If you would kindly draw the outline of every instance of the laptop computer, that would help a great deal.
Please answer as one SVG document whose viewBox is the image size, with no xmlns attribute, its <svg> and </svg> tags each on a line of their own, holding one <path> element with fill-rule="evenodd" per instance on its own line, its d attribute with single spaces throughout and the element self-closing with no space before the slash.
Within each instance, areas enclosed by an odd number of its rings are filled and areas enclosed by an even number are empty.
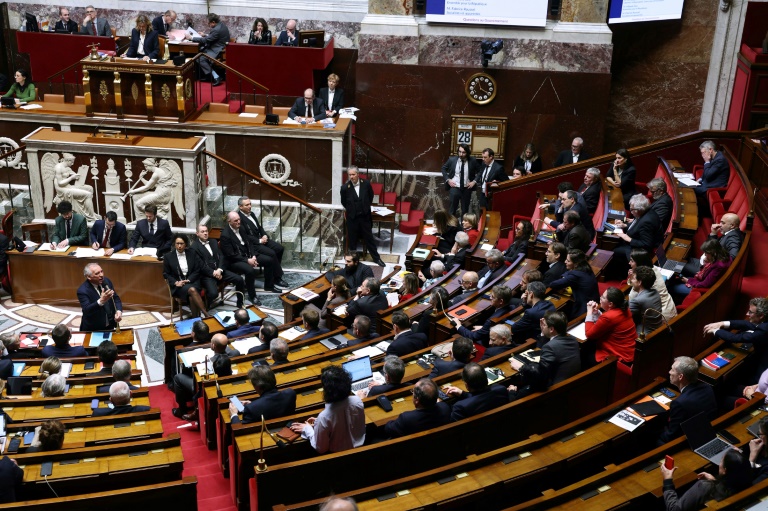
<svg viewBox="0 0 768 511">
<path fill-rule="evenodd" d="M 704 412 L 702 412 L 683 422 L 681 426 L 692 450 L 712 463 L 719 464 L 727 451 L 733 447 L 731 444 L 719 438 L 716 434 Z"/>
<path fill-rule="evenodd" d="M 11 97 L 0 97 L 0 105 L 2 105 L 2 107 L 9 108 L 15 108 L 15 99 Z"/>
<path fill-rule="evenodd" d="M 367 386 L 373 379 L 373 374 L 369 355 L 342 363 L 342 368 L 348 372 L 349 372 L 352 378 L 352 392 L 369 387 Z"/>
<path fill-rule="evenodd" d="M 660 245 L 656 251 L 657 258 L 660 266 L 664 269 L 672 272 L 678 274 L 682 271 L 685 266 L 684 262 L 668 259 L 666 257 L 665 249 Z"/>
<path fill-rule="evenodd" d="M 321 344 L 330 350 L 338 349 L 342 347 L 346 347 L 348 340 L 342 335 L 338 335 L 333 337 L 320 340 Z"/>
</svg>

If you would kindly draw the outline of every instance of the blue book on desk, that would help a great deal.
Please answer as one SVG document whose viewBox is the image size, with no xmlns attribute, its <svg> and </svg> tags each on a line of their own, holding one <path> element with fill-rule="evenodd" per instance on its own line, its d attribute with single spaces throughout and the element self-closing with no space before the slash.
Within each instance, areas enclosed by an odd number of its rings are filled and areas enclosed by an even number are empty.
<svg viewBox="0 0 768 511">
<path fill-rule="evenodd" d="M 214 316 L 219 323 L 225 328 L 227 328 L 235 325 L 234 311 L 219 311 L 214 314 Z M 252 323 L 259 321 L 260 319 L 251 309 L 247 309 L 249 316 L 249 322 Z"/>
<path fill-rule="evenodd" d="M 98 347 L 102 343 L 106 341 L 111 341 L 112 336 L 112 332 L 92 332 L 89 342 L 89 347 Z"/>
<path fill-rule="evenodd" d="M 200 318 L 193 318 L 181 321 L 174 324 L 174 327 L 178 335 L 183 336 L 191 334 L 193 324 L 200 320 Z"/>
</svg>

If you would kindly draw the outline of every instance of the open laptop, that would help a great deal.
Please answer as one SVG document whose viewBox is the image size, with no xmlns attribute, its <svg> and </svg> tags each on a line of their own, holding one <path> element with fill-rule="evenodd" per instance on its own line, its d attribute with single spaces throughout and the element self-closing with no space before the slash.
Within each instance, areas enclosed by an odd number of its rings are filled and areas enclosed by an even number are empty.
<svg viewBox="0 0 768 511">
<path fill-rule="evenodd" d="M 4 97 L 0 97 L 0 105 L 2 105 L 2 107 L 7 108 L 15 109 L 15 99 L 11 97 L 6 98 Z"/>
<path fill-rule="evenodd" d="M 354 392 L 368 387 L 368 385 L 373 379 L 373 374 L 369 355 L 342 363 L 342 368 L 348 372 L 349 372 L 352 378 L 352 391 Z"/>
<path fill-rule="evenodd" d="M 660 266 L 665 270 L 667 270 L 677 274 L 681 273 L 681 272 L 685 266 L 684 262 L 668 259 L 666 258 L 666 254 L 663 245 L 660 245 L 656 251 L 657 258 Z"/>
<path fill-rule="evenodd" d="M 712 463 L 719 464 L 727 451 L 733 447 L 731 444 L 719 438 L 716 434 L 704 412 L 702 412 L 680 424 L 687 439 L 692 450 Z"/>
</svg>

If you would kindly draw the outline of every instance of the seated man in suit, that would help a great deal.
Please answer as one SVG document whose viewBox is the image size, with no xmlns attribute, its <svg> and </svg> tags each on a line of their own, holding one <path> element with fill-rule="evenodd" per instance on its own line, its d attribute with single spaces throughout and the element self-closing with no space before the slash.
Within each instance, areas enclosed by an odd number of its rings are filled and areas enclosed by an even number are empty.
<svg viewBox="0 0 768 511">
<path fill-rule="evenodd" d="M 149 205 L 144 208 L 145 219 L 137 221 L 136 226 L 129 243 L 128 253 L 132 255 L 140 241 L 143 247 L 156 248 L 158 257 L 170 251 L 172 242 L 172 235 L 169 222 L 157 216 L 157 207 L 154 205 Z"/>
<path fill-rule="evenodd" d="M 600 195 L 602 191 L 602 176 L 599 169 L 595 167 L 591 167 L 585 172 L 584 183 L 579 187 L 578 191 L 583 198 L 587 211 L 590 216 L 590 221 L 596 210 L 600 201 Z"/>
<path fill-rule="evenodd" d="M 661 230 L 660 235 L 662 239 L 664 234 L 669 226 L 673 212 L 673 201 L 667 192 L 667 185 L 664 179 L 660 178 L 654 178 L 647 183 L 648 190 L 653 199 L 650 208 L 656 213 L 660 220 L 660 226 Z"/>
<path fill-rule="evenodd" d="M 680 395 L 671 402 L 668 423 L 657 442 L 658 447 L 678 437 L 683 434 L 681 424 L 695 415 L 704 412 L 709 420 L 714 419 L 717 413 L 717 403 L 714 392 L 711 386 L 698 380 L 698 364 L 694 358 L 682 356 L 675 359 L 669 372 L 671 384 L 677 387 L 680 391 Z"/>
<path fill-rule="evenodd" d="M 478 288 L 483 288 L 487 284 L 500 277 L 506 267 L 504 264 L 504 255 L 499 249 L 492 249 L 487 251 L 486 252 L 486 264 L 478 273 L 479 280 L 478 283 Z"/>
<path fill-rule="evenodd" d="M 407 314 L 402 311 L 397 311 L 392 314 L 392 326 L 394 334 L 394 338 L 387 349 L 387 355 L 395 355 L 401 357 L 427 347 L 427 336 L 424 334 L 416 333 L 411 330 L 411 322 Z"/>
<path fill-rule="evenodd" d="M 474 353 L 474 347 L 472 341 L 464 337 L 458 337 L 453 342 L 449 355 L 452 359 L 449 361 L 444 361 L 437 358 L 433 360 L 433 368 L 428 378 L 434 378 L 461 369 L 472 360 Z"/>
<path fill-rule="evenodd" d="M 296 392 L 289 387 L 278 391 L 275 375 L 269 366 L 258 365 L 249 369 L 247 377 L 255 391 L 259 394 L 258 398 L 252 401 L 248 400 L 241 401 L 244 407 L 242 421 L 245 424 L 261 421 L 262 415 L 265 420 L 294 415 L 296 406 Z M 229 409 L 232 424 L 236 424 L 242 422 L 234 405 L 230 402 Z"/>
<path fill-rule="evenodd" d="M 380 293 L 380 282 L 375 278 L 367 278 L 357 290 L 355 298 L 348 303 L 347 310 L 349 325 L 354 317 L 361 314 L 373 319 L 377 317 L 377 312 L 388 308 L 388 304 L 385 296 Z"/>
<path fill-rule="evenodd" d="M 196 230 L 196 238 L 192 243 L 190 249 L 196 253 L 203 264 L 201 271 L 201 285 L 205 291 L 207 305 L 209 309 L 215 305 L 218 299 L 219 291 L 218 287 L 221 282 L 233 284 L 237 292 L 236 297 L 236 304 L 237 308 L 243 308 L 244 302 L 245 285 L 241 276 L 223 268 L 224 264 L 223 255 L 216 240 L 210 240 L 208 227 L 200 223 Z M 260 305 L 259 302 L 253 305 Z"/>
<path fill-rule="evenodd" d="M 562 151 L 558 156 L 553 166 L 554 167 L 558 167 L 579 162 L 590 158 L 591 156 L 583 150 L 584 141 L 580 136 L 573 139 L 570 149 Z"/>
<path fill-rule="evenodd" d="M 374 277 L 371 267 L 365 264 L 360 264 L 360 253 L 355 251 L 345 253 L 345 267 L 335 271 L 330 271 L 325 275 L 329 282 L 332 282 L 334 277 L 338 276 L 342 276 L 346 279 L 350 289 L 356 289 L 361 286 L 365 279 Z"/>
<path fill-rule="evenodd" d="M 168 10 L 162 15 L 158 16 L 153 19 L 151 23 L 153 28 L 159 35 L 163 36 L 167 36 L 169 31 L 177 18 L 177 13 L 172 10 Z"/>
<path fill-rule="evenodd" d="M 85 266 L 84 273 L 86 280 L 77 290 L 77 297 L 80 303 L 82 311 L 82 317 L 79 329 L 81 332 L 104 331 L 110 331 L 115 329 L 117 324 L 122 320 L 122 303 L 111 280 L 104 276 L 102 268 L 96 263 L 90 263 Z"/>
<path fill-rule="evenodd" d="M 450 420 L 451 407 L 445 402 L 437 402 L 438 392 L 436 384 L 430 378 L 422 378 L 415 384 L 413 392 L 413 401 L 415 410 L 403 412 L 397 419 L 388 422 L 384 427 L 384 434 L 391 439 L 416 433 L 447 424 Z"/>
<path fill-rule="evenodd" d="M 275 42 L 275 46 L 298 46 L 298 34 L 296 30 L 296 20 L 290 19 L 286 24 L 285 30 L 281 31 L 277 38 Z"/>
<path fill-rule="evenodd" d="M 449 253 L 444 254 L 440 253 L 437 249 L 433 249 L 434 258 L 442 260 L 445 266 L 450 268 L 454 265 L 458 264 L 460 268 L 464 268 L 464 262 L 470 245 L 469 242 L 469 235 L 465 232 L 461 231 L 461 232 L 456 233 L 454 246 Z"/>
<path fill-rule="evenodd" d="M 98 220 L 94 222 L 90 232 L 90 239 L 92 248 L 96 250 L 103 248 L 105 252 L 105 256 L 111 256 L 114 252 L 118 252 L 126 247 L 126 230 L 125 225 L 117 221 L 117 214 L 113 211 L 108 211 L 104 220 Z"/>
<path fill-rule="evenodd" d="M 336 116 L 341 108 L 343 108 L 344 100 L 344 90 L 337 87 L 340 81 L 339 76 L 333 73 L 328 76 L 327 81 L 328 87 L 319 89 L 318 98 L 322 101 L 326 108 L 326 115 L 330 118 Z"/>
<path fill-rule="evenodd" d="M 717 150 L 716 144 L 712 141 L 705 141 L 700 146 L 700 153 L 705 163 L 702 175 L 698 180 L 700 184 L 694 188 L 697 198 L 699 209 L 699 218 L 710 216 L 709 207 L 709 201 L 707 197 L 707 190 L 711 188 L 722 188 L 727 187 L 730 175 L 730 165 L 723 152 Z"/>
<path fill-rule="evenodd" d="M 616 226 L 626 230 L 621 233 L 615 234 L 620 240 L 619 244 L 614 248 L 614 256 L 611 262 L 612 275 L 625 276 L 627 271 L 627 261 L 629 261 L 631 249 L 642 248 L 652 254 L 661 241 L 660 234 L 661 221 L 655 211 L 651 210 L 649 201 L 644 195 L 636 194 L 629 201 L 630 212 L 635 218 L 631 223 L 615 222 Z"/>
<path fill-rule="evenodd" d="M 107 376 L 112 374 L 112 369 L 114 364 L 117 360 L 118 354 L 117 346 L 111 341 L 103 341 L 97 348 L 97 355 L 102 368 L 97 373 L 89 373 L 89 376 L 93 376 L 102 375 Z"/>
<path fill-rule="evenodd" d="M 394 355 L 387 355 L 384 360 L 384 364 L 382 369 L 385 380 L 383 384 L 373 381 L 369 383 L 368 387 L 357 392 L 358 396 L 362 399 L 379 395 L 399 388 L 403 386 L 402 382 L 405 372 L 405 364 L 400 358 Z"/>
<path fill-rule="evenodd" d="M 261 341 L 261 344 L 253 347 L 248 350 L 248 354 L 266 351 L 270 347 L 271 341 L 277 338 L 279 333 L 277 326 L 271 322 L 265 321 L 258 332 L 258 337 Z"/>
<path fill-rule="evenodd" d="M 449 306 L 453 306 L 463 301 L 468 298 L 473 294 L 477 292 L 479 278 L 477 273 L 472 271 L 468 271 L 464 273 L 460 279 L 461 287 L 461 293 L 452 298 L 449 302 Z"/>
<path fill-rule="evenodd" d="M 71 347 L 69 343 L 71 336 L 71 332 L 67 326 L 63 324 L 58 324 L 53 329 L 51 334 L 54 344 L 49 344 L 44 347 L 42 351 L 42 357 L 46 358 L 54 356 L 60 358 L 85 357 L 89 355 L 82 346 Z"/>
<path fill-rule="evenodd" d="M 566 246 L 559 242 L 554 242 L 549 244 L 545 255 L 547 264 L 549 265 L 545 273 L 544 273 L 542 282 L 547 286 L 556 280 L 558 280 L 566 271 L 565 261 L 568 254 L 568 250 Z"/>
<path fill-rule="evenodd" d="M 562 242 L 565 238 L 565 230 L 572 229 L 574 225 L 581 225 L 587 233 L 585 237 L 587 245 L 591 242 L 595 235 L 594 225 L 592 223 L 591 218 L 585 206 L 578 201 L 581 197 L 577 191 L 569 190 L 561 193 L 562 198 L 560 208 L 556 209 L 555 220 L 545 217 L 543 221 L 551 227 L 556 229 L 556 233 L 558 240 Z M 570 226 L 564 225 L 566 216 L 568 212 L 576 212 L 580 221 L 576 224 L 571 216 Z M 582 247 L 578 249 L 584 250 Z"/>
<path fill-rule="evenodd" d="M 500 385 L 488 385 L 488 380 L 484 368 L 477 363 L 471 362 L 462 369 L 462 379 L 467 389 L 467 393 L 454 386 L 445 386 L 444 391 L 448 396 L 457 398 L 457 402 L 453 406 L 450 419 L 455 422 L 484 412 L 508 403 L 509 399 L 506 388 Z"/>
<path fill-rule="evenodd" d="M 515 346 L 512 342 L 512 333 L 508 325 L 504 324 L 493 325 L 490 330 L 489 347 L 484 352 L 481 361 L 509 351 Z"/>
<path fill-rule="evenodd" d="M 115 382 L 120 381 L 124 382 L 128 385 L 130 390 L 135 390 L 139 388 L 130 383 L 131 375 L 132 371 L 131 364 L 128 360 L 120 359 L 121 360 L 116 360 L 112 366 L 112 376 Z M 108 393 L 111 385 L 110 384 L 97 387 L 97 393 Z"/>
<path fill-rule="evenodd" d="M 511 328 L 514 343 L 517 345 L 523 344 L 527 339 L 538 339 L 540 332 L 540 327 L 539 320 L 549 311 L 554 311 L 555 307 L 551 302 L 545 299 L 547 286 L 542 282 L 537 281 L 528 283 L 526 291 L 523 295 L 524 316 L 513 324 Z"/>
<path fill-rule="evenodd" d="M 250 317 L 248 311 L 242 308 L 235 311 L 234 315 L 235 323 L 237 327 L 226 334 L 227 338 L 231 338 L 242 337 L 251 334 L 258 333 L 261 327 L 250 323 Z"/>
<path fill-rule="evenodd" d="M 73 33 L 78 31 L 77 23 L 70 19 L 70 14 L 68 8 L 64 7 L 59 7 L 60 20 L 56 22 L 54 29 L 55 32 L 60 33 Z"/>
<path fill-rule="evenodd" d="M 244 276 L 245 284 L 249 299 L 253 304 L 257 303 L 255 288 L 255 280 L 258 266 L 262 266 L 264 270 L 264 291 L 269 292 L 276 292 L 275 280 L 277 260 L 263 253 L 259 253 L 257 247 L 259 243 L 254 237 L 250 235 L 248 229 L 242 227 L 241 218 L 237 212 L 229 212 L 227 217 L 228 226 L 222 229 L 220 241 L 220 246 L 227 268 L 233 272 Z"/>
<path fill-rule="evenodd" d="M 563 312 L 553 310 L 546 313 L 540 320 L 541 336 L 543 344 L 536 343 L 541 349 L 540 364 L 547 377 L 548 384 L 553 385 L 578 374 L 581 370 L 580 343 L 577 338 L 567 333 L 568 319 Z"/>
<path fill-rule="evenodd" d="M 762 374 L 768 367 L 768 299 L 760 297 L 750 299 L 746 320 L 734 320 L 711 323 L 705 326 L 704 334 L 714 334 L 716 339 L 721 339 L 728 343 L 748 343 L 752 344 L 758 357 L 757 366 L 751 381 L 759 381 Z"/>
<path fill-rule="evenodd" d="M 512 290 L 504 285 L 495 285 L 490 293 L 490 300 L 494 309 L 490 316 L 482 325 L 475 325 L 472 331 L 463 326 L 461 320 L 457 318 L 452 318 L 455 324 L 459 334 L 487 347 L 489 339 L 490 328 L 497 322 L 493 321 L 509 312 L 514 308 L 509 304 L 512 297 Z"/>
<path fill-rule="evenodd" d="M 269 345 L 270 349 L 270 354 L 273 360 L 272 366 L 285 364 L 289 362 L 288 358 L 289 352 L 289 347 L 286 341 L 280 337 L 276 337 L 270 341 Z"/>
<path fill-rule="evenodd" d="M 274 279 L 276 283 L 274 288 L 278 291 L 282 291 L 288 289 L 289 285 L 282 279 L 283 275 L 283 270 L 281 265 L 284 251 L 284 247 L 270 238 L 266 233 L 255 214 L 252 211 L 251 200 L 247 197 L 240 197 L 238 200 L 238 213 L 241 219 L 241 227 L 248 230 L 249 234 L 258 241 L 255 247 L 257 254 L 268 256 L 276 261 L 273 267 Z"/>
<path fill-rule="evenodd" d="M 300 123 L 311 123 L 327 118 L 325 107 L 321 99 L 315 97 L 313 89 L 309 88 L 304 91 L 304 96 L 301 98 L 297 98 L 295 102 L 288 113 L 288 117 Z"/>
<path fill-rule="evenodd" d="M 97 36 L 112 37 L 112 30 L 107 19 L 102 17 L 98 17 L 97 11 L 95 7 L 91 5 L 88 5 L 85 10 L 86 14 L 80 28 L 80 33 L 93 35 Z"/>
<path fill-rule="evenodd" d="M 61 248 L 69 246 L 88 246 L 88 237 L 87 222 L 85 217 L 78 213 L 73 213 L 72 204 L 68 201 L 61 201 L 57 206 L 57 211 L 59 215 L 55 220 L 54 232 L 51 238 L 51 245 L 55 248 Z"/>
<path fill-rule="evenodd" d="M 304 309 L 301 314 L 301 316 L 303 323 L 303 327 L 307 332 L 299 339 L 302 340 L 309 339 L 329 332 L 328 328 L 319 328 L 320 316 L 317 310 L 313 309 Z"/>
<path fill-rule="evenodd" d="M 206 344 L 210 342 L 211 337 L 210 330 L 207 324 L 203 320 L 199 320 L 194 322 L 192 326 L 191 336 L 191 340 L 190 344 Z"/>
<path fill-rule="evenodd" d="M 371 319 L 367 316 L 363 315 L 359 315 L 355 317 L 349 333 L 356 338 L 347 342 L 347 346 L 353 346 L 368 340 L 374 339 L 377 335 L 377 333 L 371 329 Z"/>
<path fill-rule="evenodd" d="M 190 40 L 202 44 L 204 53 L 213 59 L 217 59 L 225 49 L 230 40 L 230 33 L 228 27 L 221 21 L 220 16 L 212 12 L 208 12 L 207 19 L 210 30 L 207 34 L 202 33 L 197 36 L 193 36 L 189 33 L 185 33 L 185 39 Z M 214 87 L 221 85 L 223 77 L 218 75 L 212 64 L 211 60 L 203 58 L 199 60 L 200 71 L 202 72 L 204 81 L 211 81 Z"/>
<path fill-rule="evenodd" d="M 119 380 L 111 385 L 109 391 L 110 398 L 109 399 L 113 406 L 112 408 L 94 408 L 92 415 L 93 417 L 113 415 L 118 415 L 141 412 L 145 412 L 150 410 L 150 406 L 140 405 L 131 405 L 131 391 L 127 383 Z"/>
</svg>

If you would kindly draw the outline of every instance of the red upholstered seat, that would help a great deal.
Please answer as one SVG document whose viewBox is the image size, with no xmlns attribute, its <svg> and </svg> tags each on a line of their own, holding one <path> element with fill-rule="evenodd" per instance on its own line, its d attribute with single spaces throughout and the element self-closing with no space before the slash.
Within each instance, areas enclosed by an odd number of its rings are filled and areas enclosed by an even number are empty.
<svg viewBox="0 0 768 511">
<path fill-rule="evenodd" d="M 680 313 L 696 302 L 699 298 L 709 290 L 708 288 L 693 288 L 688 296 L 684 300 L 681 304 L 676 306 L 677 313 Z"/>
<path fill-rule="evenodd" d="M 399 229 L 401 233 L 410 235 L 418 233 L 420 222 L 424 217 L 424 212 L 419 210 L 415 210 L 411 209 L 409 213 L 408 220 L 401 221 L 399 225 Z"/>
<path fill-rule="evenodd" d="M 495 248 L 503 252 L 509 248 L 512 243 L 514 239 L 514 229 L 511 229 L 508 233 L 507 237 L 499 239 L 497 243 Z"/>
<path fill-rule="evenodd" d="M 696 179 L 700 178 L 703 174 L 703 164 L 698 164 L 693 166 L 692 173 Z"/>
<path fill-rule="evenodd" d="M 605 200 L 604 191 L 601 190 L 599 200 L 596 209 L 595 213 L 593 215 L 592 219 L 595 231 L 601 230 L 603 226 L 603 218 L 605 214 Z"/>
<path fill-rule="evenodd" d="M 735 195 L 741 187 L 739 186 L 734 186 L 734 181 L 736 178 L 736 172 L 732 170 L 730 173 L 727 188 L 712 188 L 707 190 L 707 195 L 710 205 L 714 204 L 715 202 L 732 201 Z"/>
</svg>

